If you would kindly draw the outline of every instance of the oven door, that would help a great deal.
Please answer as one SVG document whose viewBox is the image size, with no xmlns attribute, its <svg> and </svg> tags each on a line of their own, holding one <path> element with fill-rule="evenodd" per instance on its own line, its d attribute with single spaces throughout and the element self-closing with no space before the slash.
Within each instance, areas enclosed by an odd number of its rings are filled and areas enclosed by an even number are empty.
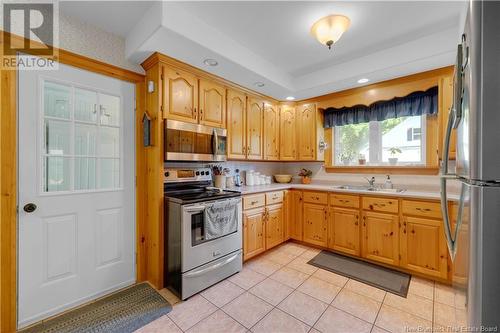
<svg viewBox="0 0 500 333">
<path fill-rule="evenodd" d="M 171 120 L 165 121 L 165 161 L 225 161 L 227 158 L 227 132 L 225 129 L 187 123 Z"/>
<path fill-rule="evenodd" d="M 181 269 L 183 273 L 217 259 L 242 248 L 242 206 L 240 198 L 236 199 L 231 199 L 238 201 L 236 218 L 237 226 L 236 230 L 228 234 L 221 234 L 219 237 L 208 240 L 205 237 L 205 229 L 204 216 L 207 203 L 200 203 L 184 205 L 182 209 L 182 260 Z"/>
</svg>

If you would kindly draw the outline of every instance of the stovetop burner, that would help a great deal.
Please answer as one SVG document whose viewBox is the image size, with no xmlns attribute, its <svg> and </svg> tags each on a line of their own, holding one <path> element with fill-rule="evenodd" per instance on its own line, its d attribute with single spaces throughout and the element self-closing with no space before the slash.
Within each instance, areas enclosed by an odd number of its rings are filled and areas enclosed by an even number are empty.
<svg viewBox="0 0 500 333">
<path fill-rule="evenodd" d="M 169 192 L 165 193 L 166 198 L 171 201 L 176 202 L 183 204 L 220 199 L 241 196 L 241 192 L 231 191 L 221 191 L 223 192 L 208 190 L 197 192 L 186 192 L 182 191 L 174 192 Z"/>
</svg>

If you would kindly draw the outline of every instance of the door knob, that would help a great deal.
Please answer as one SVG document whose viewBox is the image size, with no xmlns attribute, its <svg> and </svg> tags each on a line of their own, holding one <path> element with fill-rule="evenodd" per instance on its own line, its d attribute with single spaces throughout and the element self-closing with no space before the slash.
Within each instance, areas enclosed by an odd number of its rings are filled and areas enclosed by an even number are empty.
<svg viewBox="0 0 500 333">
<path fill-rule="evenodd" d="M 24 205 L 23 210 L 28 213 L 31 213 L 35 211 L 37 207 L 36 204 L 32 203 L 27 203 L 29 204 Z"/>
</svg>

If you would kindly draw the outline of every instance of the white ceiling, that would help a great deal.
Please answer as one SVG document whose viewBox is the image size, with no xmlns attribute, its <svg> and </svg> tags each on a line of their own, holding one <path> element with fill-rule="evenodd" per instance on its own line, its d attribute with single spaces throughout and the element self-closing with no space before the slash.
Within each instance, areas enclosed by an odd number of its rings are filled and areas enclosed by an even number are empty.
<svg viewBox="0 0 500 333">
<path fill-rule="evenodd" d="M 369 77 L 370 83 L 453 64 L 455 56 L 455 48 L 460 36 L 466 9 L 466 1 L 436 1 L 392 1 L 304 2 L 292 1 L 268 2 L 242 1 L 162 2 L 112 1 L 88 3 L 80 1 L 61 4 L 61 11 L 126 38 L 127 57 L 132 61 L 141 62 L 154 51 L 158 51 L 280 100 L 291 94 L 300 99 L 319 95 L 356 86 L 358 78 Z M 317 42 L 309 33 L 310 27 L 317 19 L 330 14 L 343 14 L 351 18 L 351 27 L 330 50 Z M 205 58 L 215 58 L 220 64 L 216 67 L 208 67 L 203 64 Z M 255 81 L 265 82 L 265 86 L 259 89 L 254 86 Z"/>
</svg>

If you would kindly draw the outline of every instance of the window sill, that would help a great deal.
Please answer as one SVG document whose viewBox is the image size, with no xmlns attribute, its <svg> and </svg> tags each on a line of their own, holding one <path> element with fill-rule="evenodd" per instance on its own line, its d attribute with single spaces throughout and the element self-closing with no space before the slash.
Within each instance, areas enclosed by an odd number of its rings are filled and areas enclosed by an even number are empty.
<svg viewBox="0 0 500 333">
<path fill-rule="evenodd" d="M 358 173 L 381 174 L 406 174 L 429 175 L 437 175 L 439 172 L 439 168 L 435 167 L 419 166 L 326 166 L 325 169 L 327 173 Z"/>
</svg>

